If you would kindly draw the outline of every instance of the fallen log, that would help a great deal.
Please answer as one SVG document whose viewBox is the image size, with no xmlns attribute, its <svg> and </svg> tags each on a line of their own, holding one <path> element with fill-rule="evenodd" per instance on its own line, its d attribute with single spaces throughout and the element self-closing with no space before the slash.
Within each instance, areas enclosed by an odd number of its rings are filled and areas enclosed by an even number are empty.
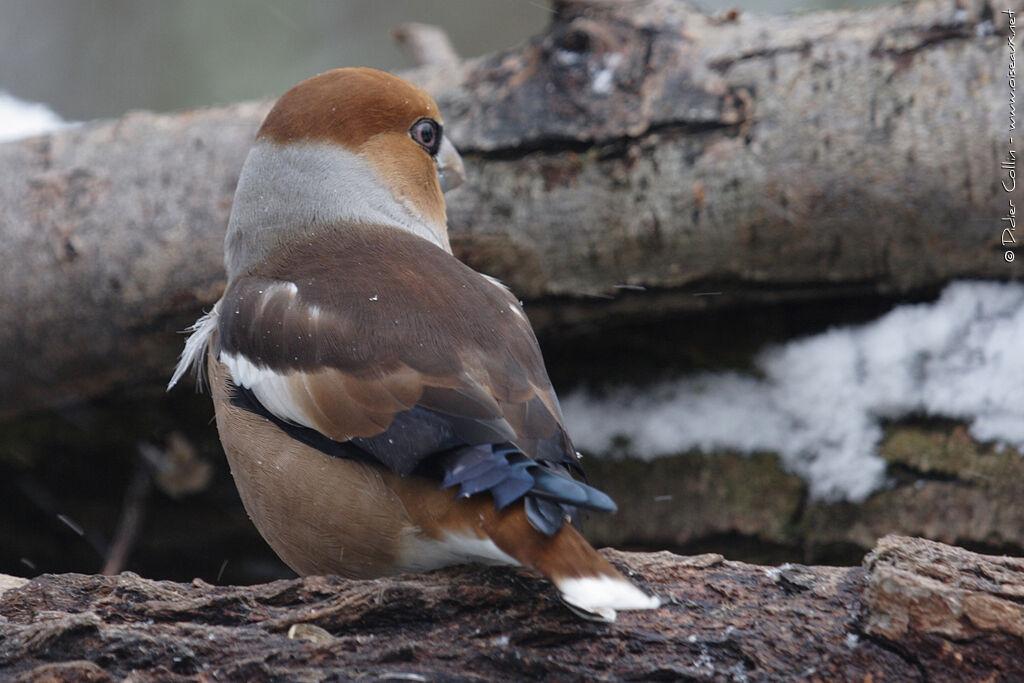
<svg viewBox="0 0 1024 683">
<path fill-rule="evenodd" d="M 669 553 L 637 554 L 603 550 L 607 557 L 664 600 L 667 606 L 649 613 L 622 613 L 614 624 L 582 622 L 559 603 L 547 584 L 525 571 L 466 567 L 372 581 L 349 581 L 334 577 L 313 577 L 245 587 L 151 581 L 130 573 L 110 577 L 69 574 L 40 576 L 30 581 L 9 579 L 0 598 L 0 676 L 16 680 L 169 680 L 310 680 L 362 678 L 413 680 L 491 680 L 498 678 L 573 680 L 818 681 L 1015 680 L 1024 675 L 1024 560 L 980 555 L 926 540 L 892 536 L 882 539 L 862 567 L 755 566 L 726 560 L 719 555 L 680 557 Z"/>
<path fill-rule="evenodd" d="M 1006 149 L 1006 8 L 986 1 L 926 2 L 865 10 L 778 17 L 730 13 L 712 16 L 668 0 L 609 2 L 556 2 L 548 32 L 511 50 L 454 64 L 446 58 L 408 74 L 433 91 L 446 114 L 451 135 L 466 157 L 471 181 L 451 194 L 450 218 L 457 254 L 535 302 L 527 309 L 540 331 L 621 316 L 655 318 L 684 310 L 821 296 L 929 291 L 956 277 L 1005 278 L 1014 275 L 998 242 L 1005 195 L 998 182 Z M 217 299 L 222 284 L 221 243 L 237 174 L 267 103 L 165 115 L 139 112 L 0 147 L 0 407 L 0 418 L 39 408 L 73 404 L 124 386 L 158 388 L 165 381 L 182 341 L 175 333 Z M 692 296 L 708 289 L 722 292 L 716 297 Z M 649 287 L 645 295 L 619 287 Z"/>
</svg>

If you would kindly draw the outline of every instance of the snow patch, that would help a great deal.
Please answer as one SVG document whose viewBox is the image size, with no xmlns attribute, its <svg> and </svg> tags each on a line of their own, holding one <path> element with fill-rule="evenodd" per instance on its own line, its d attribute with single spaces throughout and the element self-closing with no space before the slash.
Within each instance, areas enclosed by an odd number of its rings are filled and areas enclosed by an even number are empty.
<svg viewBox="0 0 1024 683">
<path fill-rule="evenodd" d="M 1024 283 L 957 282 L 949 285 L 935 303 L 899 306 L 877 320 L 862 326 L 839 328 L 767 350 L 756 361 L 762 379 L 738 373 L 704 373 L 646 390 L 620 389 L 600 398 L 576 391 L 562 402 L 568 428 L 579 448 L 597 453 L 612 451 L 617 440 L 628 439 L 630 453 L 648 460 L 693 449 L 706 451 L 726 449 L 747 453 L 770 451 L 779 454 L 785 467 L 806 480 L 815 498 L 861 500 L 884 484 L 885 464 L 876 453 L 882 434 L 881 421 L 917 414 L 967 421 L 971 435 L 980 441 L 997 441 L 1024 451 L 1024 366 L 1018 354 L 1024 335 Z"/>
<path fill-rule="evenodd" d="M 609 53 L 602 59 L 602 68 L 598 70 L 593 79 L 592 84 L 592 88 L 594 92 L 600 95 L 606 95 L 611 92 L 615 71 L 621 65 L 623 58 L 621 54 L 617 53 Z"/>
<path fill-rule="evenodd" d="M 65 121 L 46 105 L 40 103 L 26 102 L 19 99 L 4 91 L 0 91 L 0 142 L 4 142 L 51 132 L 71 124 Z"/>
</svg>

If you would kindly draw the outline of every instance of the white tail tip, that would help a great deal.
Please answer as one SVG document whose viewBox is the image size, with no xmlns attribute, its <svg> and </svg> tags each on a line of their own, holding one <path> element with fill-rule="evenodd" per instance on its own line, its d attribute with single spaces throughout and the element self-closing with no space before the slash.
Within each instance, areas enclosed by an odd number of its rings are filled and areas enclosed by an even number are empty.
<svg viewBox="0 0 1024 683">
<path fill-rule="evenodd" d="M 556 580 L 556 584 L 565 603 L 583 616 L 591 618 L 595 616 L 606 621 L 614 621 L 616 617 L 616 610 L 642 610 L 659 608 L 661 604 L 658 598 L 647 595 L 631 583 L 621 578 L 603 575 L 599 576 L 568 578 Z"/>
</svg>

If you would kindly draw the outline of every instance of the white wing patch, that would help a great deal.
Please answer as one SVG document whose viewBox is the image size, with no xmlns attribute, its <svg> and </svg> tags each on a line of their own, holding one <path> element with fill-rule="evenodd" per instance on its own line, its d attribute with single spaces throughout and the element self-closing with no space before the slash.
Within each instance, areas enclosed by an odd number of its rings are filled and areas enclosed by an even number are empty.
<svg viewBox="0 0 1024 683">
<path fill-rule="evenodd" d="M 278 418 L 289 423 L 317 429 L 313 418 L 296 398 L 296 392 L 301 392 L 300 386 L 304 387 L 304 373 L 299 371 L 279 372 L 255 363 L 243 354 L 221 351 L 218 358 L 228 369 L 232 380 L 235 384 L 251 391 L 262 406 Z M 302 305 L 298 298 L 298 288 L 295 283 L 284 281 L 271 284 L 259 292 L 260 300 L 256 315 L 259 319 L 275 297 L 287 297 L 287 307 Z M 319 315 L 319 311 L 310 311 L 311 315 Z"/>
<path fill-rule="evenodd" d="M 287 422 L 316 429 L 315 422 L 307 412 L 296 402 L 292 392 L 292 377 L 298 373 L 283 374 L 270 369 L 256 365 L 243 355 L 221 352 L 219 359 L 228 368 L 233 382 L 253 392 L 260 404 L 278 418 Z"/>
<path fill-rule="evenodd" d="M 216 330 L 219 320 L 219 301 L 211 311 L 203 315 L 191 326 L 185 330 L 189 335 L 174 372 L 167 386 L 168 392 L 190 370 L 196 373 L 197 388 L 202 390 L 202 373 L 200 372 L 211 335 Z"/>
</svg>

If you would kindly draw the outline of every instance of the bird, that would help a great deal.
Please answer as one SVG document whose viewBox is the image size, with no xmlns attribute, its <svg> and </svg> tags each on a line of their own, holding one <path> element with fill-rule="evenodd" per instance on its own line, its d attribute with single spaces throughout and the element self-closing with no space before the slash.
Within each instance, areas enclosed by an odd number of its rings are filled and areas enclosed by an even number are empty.
<svg viewBox="0 0 1024 683">
<path fill-rule="evenodd" d="M 519 300 L 498 280 L 477 272 L 452 255 L 444 193 L 463 183 L 466 171 L 433 98 L 419 87 L 384 71 L 354 66 L 327 71 L 297 84 L 277 100 L 260 127 L 240 173 L 225 238 L 226 289 L 218 302 L 192 326 L 168 390 L 191 369 L 208 380 L 220 439 L 245 510 L 267 543 L 298 575 L 332 574 L 352 578 L 372 578 L 467 563 L 524 566 L 540 572 L 554 584 L 563 603 L 581 617 L 611 621 L 619 610 L 652 609 L 661 605 L 598 554 L 576 527 L 582 512 L 614 513 L 611 497 L 585 482 L 534 332 Z"/>
</svg>

